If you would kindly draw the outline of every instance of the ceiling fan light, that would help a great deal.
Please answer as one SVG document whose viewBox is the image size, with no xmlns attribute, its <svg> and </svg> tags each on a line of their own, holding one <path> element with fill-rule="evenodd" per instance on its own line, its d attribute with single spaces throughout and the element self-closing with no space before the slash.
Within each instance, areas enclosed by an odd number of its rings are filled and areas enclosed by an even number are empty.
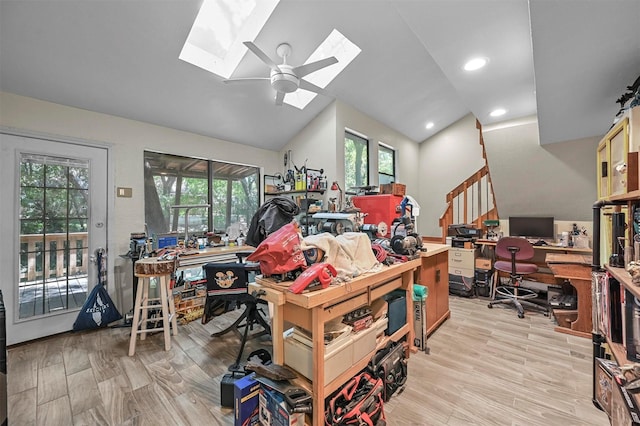
<svg viewBox="0 0 640 426">
<path fill-rule="evenodd" d="M 464 67 L 463 67 L 465 71 L 474 71 L 484 67 L 488 62 L 488 58 L 482 57 L 477 57 L 471 59 L 465 63 Z"/>
<path fill-rule="evenodd" d="M 294 75 L 286 73 L 271 72 L 271 84 L 274 89 L 279 92 L 288 93 L 294 92 L 298 89 L 299 85 L 299 79 Z"/>
</svg>

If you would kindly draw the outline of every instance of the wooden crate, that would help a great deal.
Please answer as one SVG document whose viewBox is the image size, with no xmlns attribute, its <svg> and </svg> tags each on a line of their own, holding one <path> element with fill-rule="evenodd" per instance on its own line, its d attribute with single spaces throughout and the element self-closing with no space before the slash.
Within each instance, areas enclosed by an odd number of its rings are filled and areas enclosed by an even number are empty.
<svg viewBox="0 0 640 426">
<path fill-rule="evenodd" d="M 395 183 L 392 183 L 388 184 L 384 184 L 380 185 L 380 193 L 383 194 L 390 194 L 400 196 L 404 196 L 406 192 L 406 186 L 405 184 Z"/>
</svg>

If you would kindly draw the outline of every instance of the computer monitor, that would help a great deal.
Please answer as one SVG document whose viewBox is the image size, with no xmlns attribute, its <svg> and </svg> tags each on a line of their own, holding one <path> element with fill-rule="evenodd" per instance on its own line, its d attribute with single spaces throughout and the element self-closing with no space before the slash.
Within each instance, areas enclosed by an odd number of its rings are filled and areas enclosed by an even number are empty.
<svg viewBox="0 0 640 426">
<path fill-rule="evenodd" d="M 548 239 L 555 240 L 554 223 L 554 217 L 517 217 L 509 216 L 509 235 L 523 237 L 533 239 Z"/>
</svg>

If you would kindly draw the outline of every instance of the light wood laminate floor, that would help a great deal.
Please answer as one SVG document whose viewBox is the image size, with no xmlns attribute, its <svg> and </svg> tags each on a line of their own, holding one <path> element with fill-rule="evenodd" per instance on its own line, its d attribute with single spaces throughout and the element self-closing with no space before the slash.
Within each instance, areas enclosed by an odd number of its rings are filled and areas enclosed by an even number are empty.
<svg viewBox="0 0 640 426">
<path fill-rule="evenodd" d="M 512 309 L 499 307 L 487 310 L 485 299 L 468 299 L 451 296 L 451 317 L 428 340 L 430 354 L 414 353 L 409 361 L 409 377 L 406 389 L 385 404 L 388 425 L 608 425 L 607 416 L 591 404 L 591 340 L 554 332 L 551 319 L 535 313 L 528 313 L 520 320 Z M 221 338 L 210 338 L 210 334 L 223 319 L 219 317 L 205 326 L 196 321 L 180 328 L 170 351 L 164 352 L 162 334 L 157 334 L 138 344 L 135 357 L 127 357 L 129 329 L 116 328 L 64 334 L 10 348 L 8 352 L 8 394 L 9 424 L 14 425 L 233 425 L 233 410 L 220 408 L 219 382 L 235 357 L 239 338 L 231 334 Z M 258 347 L 268 348 L 269 341 L 254 340 L 244 354 Z"/>
</svg>

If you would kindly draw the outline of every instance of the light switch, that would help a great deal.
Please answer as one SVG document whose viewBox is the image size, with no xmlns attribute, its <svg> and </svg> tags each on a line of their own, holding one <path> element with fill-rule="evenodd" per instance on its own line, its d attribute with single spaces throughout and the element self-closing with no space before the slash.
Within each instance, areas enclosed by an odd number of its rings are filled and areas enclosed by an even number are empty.
<svg viewBox="0 0 640 426">
<path fill-rule="evenodd" d="M 132 188 L 122 187 L 117 187 L 117 197 L 121 197 L 130 198 L 132 197 Z"/>
</svg>

